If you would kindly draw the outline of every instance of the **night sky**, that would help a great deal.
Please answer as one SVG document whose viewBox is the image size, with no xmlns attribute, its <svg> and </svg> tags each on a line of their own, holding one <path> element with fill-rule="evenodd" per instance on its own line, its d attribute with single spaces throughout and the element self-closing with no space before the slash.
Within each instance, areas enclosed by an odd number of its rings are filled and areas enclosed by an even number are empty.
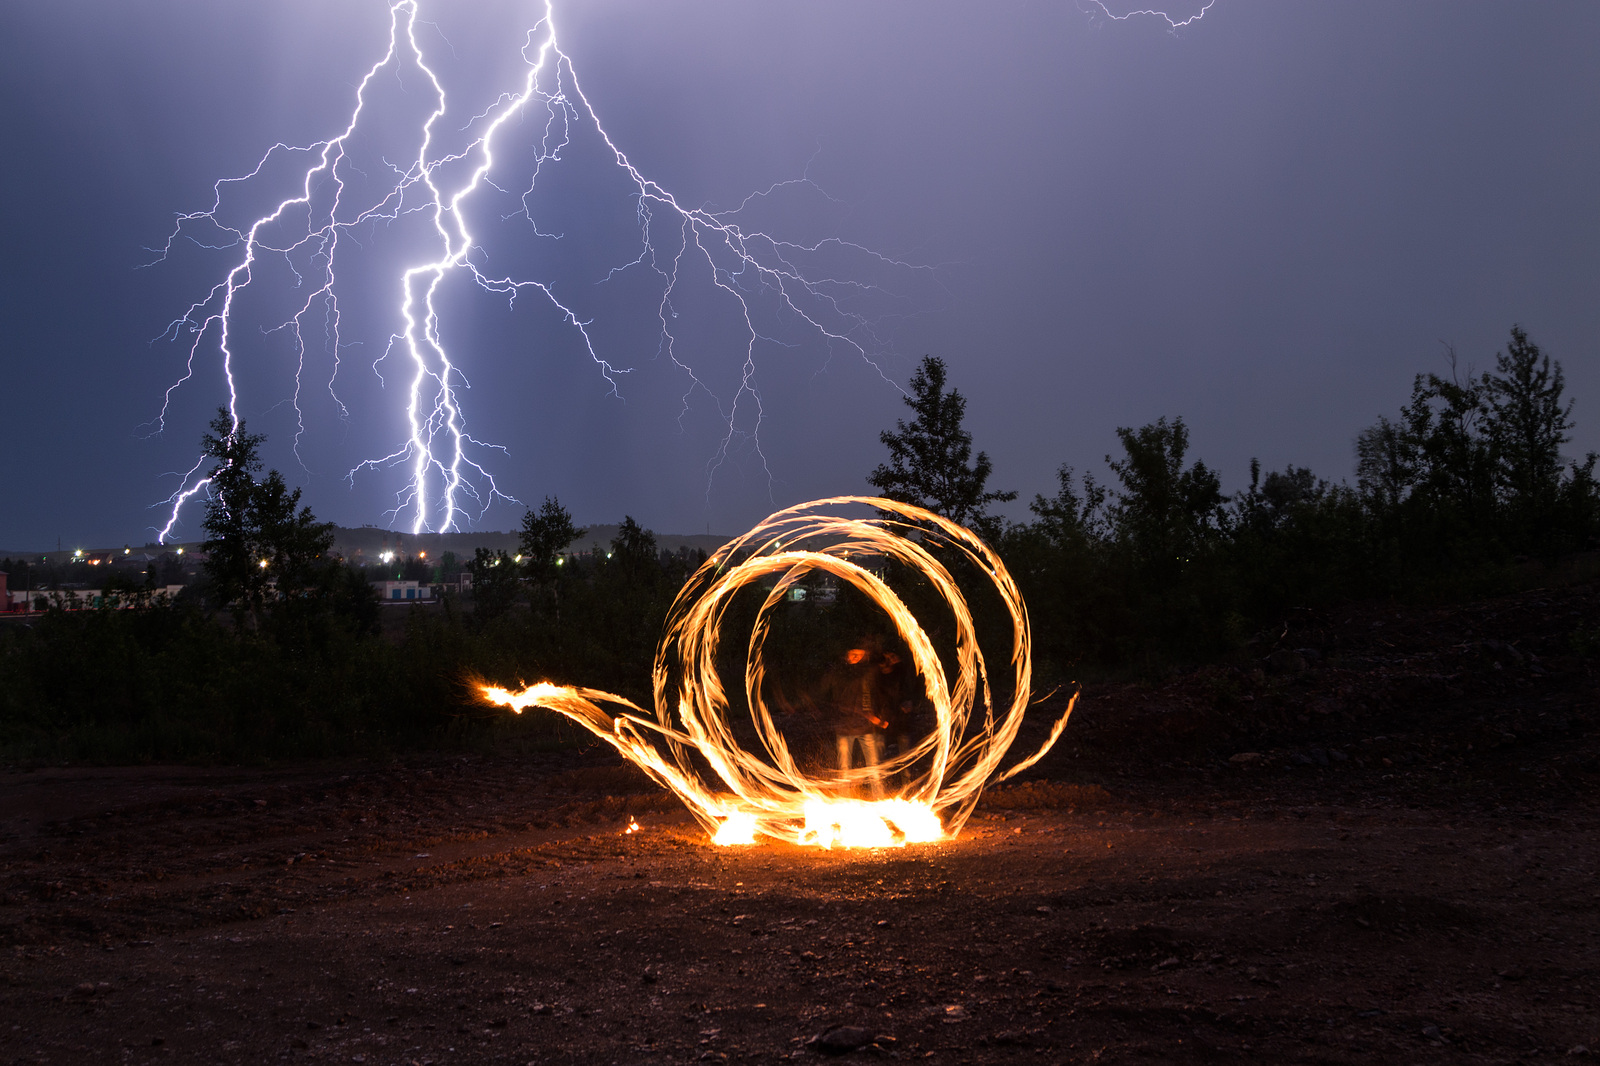
<svg viewBox="0 0 1600 1066">
<path fill-rule="evenodd" d="M 606 131 L 642 172 L 688 206 L 730 209 L 758 190 L 739 223 L 803 245 L 838 238 L 805 261 L 844 308 L 851 343 L 831 342 L 768 298 L 752 300 L 760 433 L 746 392 L 729 438 L 726 416 L 746 375 L 746 326 L 737 304 L 703 278 L 676 292 L 675 353 L 700 386 L 660 348 L 661 281 L 642 267 L 609 274 L 641 256 L 634 201 L 592 130 L 579 126 L 536 190 L 533 222 L 515 216 L 543 121 L 508 125 L 491 191 L 468 209 L 485 268 L 540 277 L 586 322 L 615 387 L 548 303 L 526 293 L 513 305 L 453 278 L 441 293 L 441 331 L 467 380 L 462 411 L 501 490 L 529 505 L 556 494 L 582 523 L 634 518 L 662 532 L 740 532 L 778 505 L 868 489 L 864 477 L 885 456 L 876 435 L 905 413 L 898 390 L 924 353 L 942 356 L 968 402 L 968 428 L 994 461 L 993 487 L 1021 490 L 1013 518 L 1064 462 L 1103 477 L 1116 428 L 1179 415 L 1191 426 L 1192 453 L 1242 488 L 1251 458 L 1352 479 L 1354 435 L 1404 402 L 1416 372 L 1447 372 L 1445 344 L 1471 369 L 1490 369 L 1514 322 L 1564 366 L 1578 426 L 1569 454 L 1600 447 L 1600 5 L 1568 1 L 1223 0 L 1179 32 L 1155 17 L 1110 21 L 1085 2 L 557 0 L 557 36 Z M 390 12 L 377 0 L 0 3 L 0 239 L 3 243 L 0 550 L 151 541 L 225 387 L 209 340 L 156 432 L 165 390 L 184 375 L 187 344 L 159 338 L 238 256 L 185 240 L 151 266 L 178 213 L 209 208 L 215 180 L 248 173 L 272 144 L 308 145 L 345 127 L 360 77 L 384 52 Z M 397 275 L 426 250 L 416 214 L 350 229 L 341 268 L 339 377 L 320 335 L 307 349 L 298 420 L 291 402 L 297 356 L 280 324 L 298 292 L 287 269 L 262 269 L 233 325 L 242 416 L 322 519 L 410 528 L 409 511 L 393 516 L 402 470 L 348 471 L 403 444 L 404 367 L 384 346 L 397 327 Z M 518 48 L 540 5 L 424 3 L 419 39 L 451 97 L 441 144 L 521 79 Z M 396 69 L 362 133 L 361 177 L 374 183 L 412 149 L 424 85 Z M 225 201 L 236 222 L 286 189 L 281 171 Z M 498 502 L 475 522 L 487 530 L 515 527 L 525 504 Z M 199 537 L 198 506 L 174 532 Z"/>
</svg>

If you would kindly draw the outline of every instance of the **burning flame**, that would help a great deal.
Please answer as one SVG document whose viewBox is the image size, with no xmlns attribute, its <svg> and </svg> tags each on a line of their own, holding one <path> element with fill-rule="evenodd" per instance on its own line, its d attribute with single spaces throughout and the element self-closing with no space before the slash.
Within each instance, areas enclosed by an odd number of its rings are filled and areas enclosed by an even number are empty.
<svg viewBox="0 0 1600 1066">
<path fill-rule="evenodd" d="M 674 603 L 653 667 L 655 716 L 622 697 L 591 689 L 540 682 L 514 692 L 494 684 L 479 686 L 486 700 L 519 712 L 532 705 L 555 711 L 590 730 L 682 800 L 719 845 L 753 844 L 758 835 L 819 847 L 882 847 L 934 841 L 960 832 L 989 780 L 1002 780 L 1032 765 L 1052 747 L 1066 725 L 1075 697 L 1038 751 L 997 776 L 998 766 L 1017 734 L 1030 699 L 1031 648 L 1026 610 L 1014 581 L 996 554 L 969 530 L 921 508 L 880 498 L 836 497 L 784 509 L 717 551 L 686 584 Z M 765 672 L 761 656 L 774 608 L 813 570 L 834 575 L 866 595 L 889 616 L 912 658 L 938 723 L 929 736 L 879 766 L 808 774 L 797 765 L 761 694 Z M 764 753 L 751 753 L 737 743 L 727 721 L 728 701 L 715 662 L 725 612 L 739 588 L 768 576 L 773 580 L 749 638 L 744 682 L 746 698 Z M 1003 714 L 997 716 L 971 610 L 941 555 L 950 561 L 962 559 L 991 580 L 1011 621 L 1012 697 Z M 943 598 L 954 619 L 956 676 L 951 684 L 926 632 L 896 592 L 875 571 L 852 560 L 867 557 L 885 558 L 910 566 Z M 849 797 L 851 792 L 913 773 L 891 798 L 869 801 Z M 824 509 L 863 504 L 888 514 L 875 520 L 829 516 Z M 983 714 L 974 718 L 974 705 L 981 696 Z"/>
</svg>

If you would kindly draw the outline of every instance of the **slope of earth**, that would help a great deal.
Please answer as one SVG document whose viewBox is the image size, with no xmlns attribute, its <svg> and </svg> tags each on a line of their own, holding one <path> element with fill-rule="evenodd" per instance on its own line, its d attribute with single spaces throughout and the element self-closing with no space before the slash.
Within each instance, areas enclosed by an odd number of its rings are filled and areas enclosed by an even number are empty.
<svg viewBox="0 0 1600 1066">
<path fill-rule="evenodd" d="M 938 845 L 858 853 L 712 847 L 675 806 L 601 748 L 518 758 L 440 757 L 271 769 L 62 768 L 0 774 L 0 1062 L 663 1063 L 881 1057 L 934 1062 L 1519 1062 L 1600 1053 L 1600 886 L 1595 879 L 1600 716 L 1592 658 L 1600 611 L 1592 584 L 1441 610 L 1374 608 L 1306 619 L 1250 661 L 1176 677 L 1164 685 L 1091 687 L 1061 744 L 1025 783 L 992 791 L 961 838 Z"/>
</svg>

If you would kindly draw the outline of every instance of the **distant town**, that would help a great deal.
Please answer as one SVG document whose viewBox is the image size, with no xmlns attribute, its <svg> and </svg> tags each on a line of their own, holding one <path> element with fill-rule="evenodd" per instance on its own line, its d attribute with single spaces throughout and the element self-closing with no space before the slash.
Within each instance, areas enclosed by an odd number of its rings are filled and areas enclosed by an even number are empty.
<svg viewBox="0 0 1600 1066">
<path fill-rule="evenodd" d="M 200 542 L 59 548 L 46 551 L 0 550 L 0 612 L 11 617 L 55 608 L 72 610 L 148 604 L 154 597 L 175 601 L 199 574 L 207 558 Z M 470 565 L 478 549 L 515 555 L 519 544 L 517 531 L 493 531 L 414 534 L 366 526 L 336 529 L 333 555 L 362 570 L 384 604 L 436 602 L 444 592 L 470 592 L 472 580 Z M 661 551 L 672 555 L 714 551 L 729 538 L 711 534 L 657 535 L 656 544 Z M 580 559 L 605 549 L 621 528 L 616 524 L 590 526 L 567 547 L 564 557 Z"/>
</svg>

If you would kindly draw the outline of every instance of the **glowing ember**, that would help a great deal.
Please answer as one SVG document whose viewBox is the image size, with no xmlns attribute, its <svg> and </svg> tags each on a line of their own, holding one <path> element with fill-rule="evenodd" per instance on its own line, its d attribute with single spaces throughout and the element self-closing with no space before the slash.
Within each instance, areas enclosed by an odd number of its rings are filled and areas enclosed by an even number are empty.
<svg viewBox="0 0 1600 1066">
<path fill-rule="evenodd" d="M 727 815 L 720 823 L 713 835 L 713 842 L 719 845 L 727 846 L 753 844 L 758 827 L 757 815 L 753 812 L 739 811 Z"/>
<path fill-rule="evenodd" d="M 926 804 L 897 799 L 874 801 L 846 800 L 826 800 L 818 798 L 807 801 L 804 808 L 804 821 L 799 838 L 799 843 L 826 847 L 882 847 L 935 841 L 943 837 L 943 829 L 937 814 Z"/>
<path fill-rule="evenodd" d="M 935 841 L 960 831 L 989 780 L 1001 780 L 1033 764 L 1049 750 L 1067 724 L 1071 702 L 1040 750 L 998 775 L 998 766 L 1017 734 L 1030 698 L 1031 650 L 1026 611 L 1015 583 L 997 556 L 971 532 L 921 508 L 877 498 L 837 497 L 785 509 L 717 551 L 685 585 L 673 606 L 654 664 L 655 716 L 621 697 L 592 689 L 537 683 L 516 692 L 491 684 L 479 686 L 486 700 L 519 712 L 532 705 L 556 711 L 588 729 L 681 798 L 718 845 L 752 844 L 759 835 L 810 846 L 883 847 Z M 763 651 L 773 608 L 813 571 L 831 574 L 864 594 L 887 615 L 907 648 L 937 722 L 932 732 L 879 766 L 808 773 L 799 767 L 763 699 Z M 737 744 L 727 719 L 728 700 L 715 664 L 721 626 L 735 591 L 760 579 L 767 592 L 746 647 L 745 697 L 764 751 L 758 756 Z M 1004 714 L 996 714 L 973 616 L 947 565 L 960 559 L 991 579 L 1011 622 L 1012 695 Z M 922 625 L 880 575 L 856 560 L 906 564 L 944 600 L 954 620 L 956 678 L 952 684 Z M 822 512 L 845 505 L 867 505 L 889 514 L 882 519 L 849 519 Z M 888 799 L 861 800 L 851 794 L 903 780 Z M 981 696 L 982 715 L 972 714 Z"/>
</svg>

